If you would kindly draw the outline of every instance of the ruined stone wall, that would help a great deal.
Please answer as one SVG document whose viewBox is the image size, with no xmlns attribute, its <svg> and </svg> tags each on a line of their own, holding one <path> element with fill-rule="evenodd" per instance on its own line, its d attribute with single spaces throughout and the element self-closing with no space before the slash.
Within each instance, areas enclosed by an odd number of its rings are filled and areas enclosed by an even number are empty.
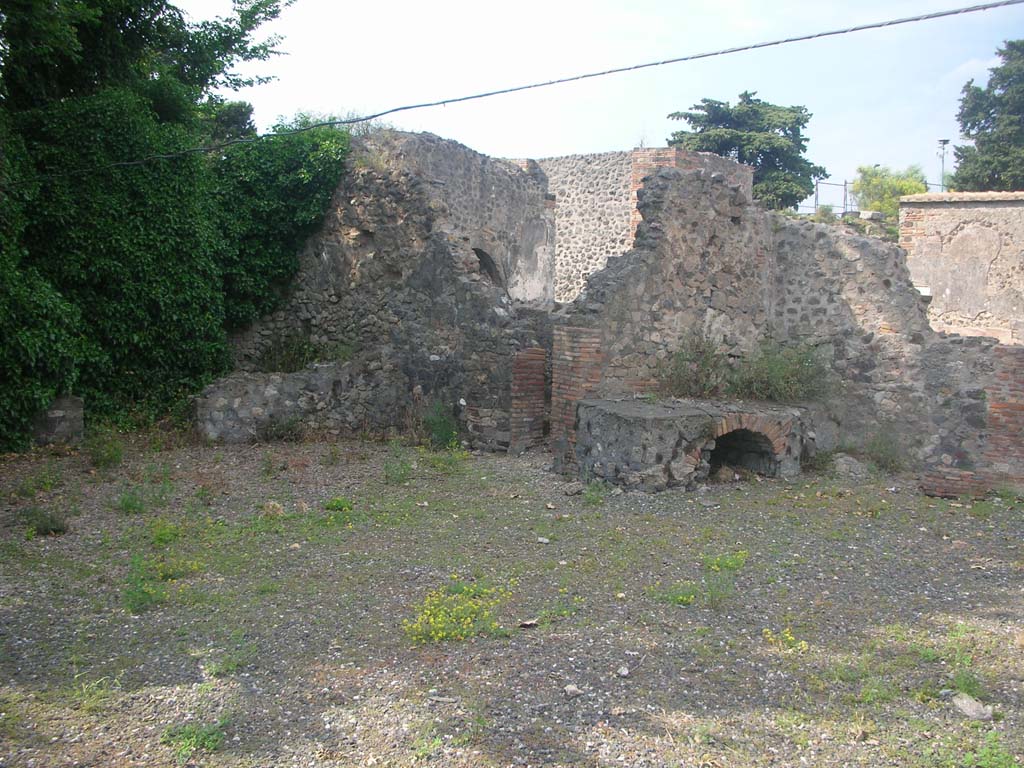
<svg viewBox="0 0 1024 768">
<path fill-rule="evenodd" d="M 212 439 L 242 440 L 291 421 L 336 432 L 399 428 L 435 401 L 454 414 L 479 445 L 503 449 L 511 443 L 512 369 L 517 350 L 541 345 L 547 325 L 536 313 L 519 315 L 512 295 L 550 296 L 553 262 L 551 217 L 541 184 L 512 165 L 491 160 L 460 145 L 428 135 L 383 134 L 353 151 L 351 166 L 333 200 L 325 222 L 300 255 L 300 268 L 285 305 L 232 339 L 237 369 L 254 372 L 266 348 L 298 336 L 324 347 L 341 341 L 356 349 L 355 358 L 344 365 L 317 366 L 294 374 L 238 374 L 211 385 L 197 404 L 202 431 Z"/>
<path fill-rule="evenodd" d="M 713 154 L 692 152 L 675 147 L 663 148 L 640 148 L 630 151 L 548 158 L 535 161 L 517 161 L 525 170 L 534 165 L 546 181 L 548 190 L 553 195 L 556 213 L 556 234 L 555 299 L 561 302 L 570 302 L 578 296 L 590 274 L 604 268 L 609 258 L 621 255 L 631 248 L 641 216 L 637 203 L 637 194 L 645 178 L 661 167 L 672 167 L 689 170 L 704 170 L 740 187 L 750 198 L 752 189 L 753 169 Z"/>
<path fill-rule="evenodd" d="M 992 336 L 1004 343 L 1024 343 L 1024 192 L 1000 192 L 910 195 L 900 199 L 900 245 L 907 251 L 907 261 L 916 285 L 928 287 L 933 298 L 928 312 L 934 328 L 963 334 Z"/>
<path fill-rule="evenodd" d="M 537 164 L 546 177 L 549 192 L 555 194 L 556 250 L 555 298 L 559 301 L 570 301 L 579 293 L 588 275 L 603 268 L 610 257 L 618 256 L 630 249 L 632 240 L 631 215 L 634 206 L 632 198 L 632 157 L 630 152 L 611 152 L 600 154 L 576 155 L 538 160 Z"/>
<path fill-rule="evenodd" d="M 582 297 L 556 315 L 552 426 L 556 456 L 572 461 L 576 411 L 572 398 L 615 397 L 652 391 L 658 386 L 659 368 L 690 330 L 702 329 L 721 341 L 728 353 L 742 357 L 766 336 L 783 343 L 807 343 L 815 346 L 836 374 L 837 388 L 815 415 L 819 447 L 834 447 L 836 440 L 858 444 L 880 435 L 904 446 L 911 460 L 950 471 L 979 472 L 992 463 L 986 456 L 992 413 L 986 397 L 997 367 L 991 340 L 941 336 L 929 327 L 924 303 L 914 289 L 900 248 L 824 226 L 792 221 L 750 205 L 746 190 L 715 174 L 662 168 L 639 194 L 643 221 L 638 230 L 635 249 L 590 278 Z"/>
</svg>

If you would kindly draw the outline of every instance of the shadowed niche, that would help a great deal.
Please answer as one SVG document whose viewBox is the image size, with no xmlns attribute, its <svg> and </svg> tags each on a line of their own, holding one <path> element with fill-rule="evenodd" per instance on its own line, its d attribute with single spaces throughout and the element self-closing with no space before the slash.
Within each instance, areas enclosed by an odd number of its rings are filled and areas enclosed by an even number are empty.
<svg viewBox="0 0 1024 768">
<path fill-rule="evenodd" d="M 743 468 L 764 476 L 775 477 L 778 471 L 778 462 L 775 458 L 771 442 L 764 434 L 745 429 L 738 429 L 719 436 L 715 441 L 715 447 L 710 454 L 710 461 L 712 472 L 725 465 Z"/>
</svg>

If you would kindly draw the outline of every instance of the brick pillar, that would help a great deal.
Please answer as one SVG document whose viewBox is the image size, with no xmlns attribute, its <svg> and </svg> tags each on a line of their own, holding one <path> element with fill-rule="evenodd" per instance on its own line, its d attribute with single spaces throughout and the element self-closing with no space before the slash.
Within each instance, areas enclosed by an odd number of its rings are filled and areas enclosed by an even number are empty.
<svg viewBox="0 0 1024 768">
<path fill-rule="evenodd" d="M 553 330 L 551 431 L 551 443 L 555 458 L 555 468 L 564 471 L 575 467 L 576 418 L 576 407 L 578 402 L 596 391 L 600 383 L 605 358 L 601 350 L 601 331 L 582 327 L 556 326 Z"/>
<path fill-rule="evenodd" d="M 510 438 L 509 453 L 518 454 L 543 442 L 546 411 L 545 397 L 547 353 L 544 348 L 528 348 L 518 352 L 513 360 L 510 423 Z"/>
<path fill-rule="evenodd" d="M 1024 490 L 1024 347 L 1000 345 L 993 350 L 995 360 L 994 381 L 986 390 L 988 410 L 988 439 L 983 454 L 993 484 L 1005 483 Z"/>
</svg>

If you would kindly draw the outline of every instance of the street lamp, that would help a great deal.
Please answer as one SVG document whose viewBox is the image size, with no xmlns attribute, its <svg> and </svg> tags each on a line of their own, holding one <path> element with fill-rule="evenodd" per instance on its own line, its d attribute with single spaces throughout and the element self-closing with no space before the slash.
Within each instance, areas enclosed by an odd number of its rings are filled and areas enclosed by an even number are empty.
<svg viewBox="0 0 1024 768">
<path fill-rule="evenodd" d="M 939 154 L 941 159 L 940 182 L 940 192 L 946 192 L 945 183 L 945 159 L 947 147 L 951 140 L 948 139 L 939 139 L 938 141 L 940 149 L 939 150 Z"/>
</svg>

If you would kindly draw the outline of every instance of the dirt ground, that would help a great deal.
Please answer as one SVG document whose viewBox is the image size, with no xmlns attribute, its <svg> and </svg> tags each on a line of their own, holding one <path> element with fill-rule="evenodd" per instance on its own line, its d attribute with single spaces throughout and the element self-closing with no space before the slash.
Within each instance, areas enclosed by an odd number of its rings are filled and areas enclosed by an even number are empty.
<svg viewBox="0 0 1024 768">
<path fill-rule="evenodd" d="M 863 482 L 810 474 L 794 481 L 758 480 L 648 495 L 574 486 L 547 471 L 548 454 L 470 456 L 362 442 L 170 447 L 152 435 L 136 435 L 116 462 L 117 445 L 93 447 L 99 470 L 83 451 L 0 458 L 0 766 L 596 766 L 1021 766 L 1024 745 L 1024 506 L 1009 493 L 976 503 L 921 497 L 910 477 L 875 476 Z M 66 533 L 44 536 L 46 516 L 66 517 Z"/>
</svg>

